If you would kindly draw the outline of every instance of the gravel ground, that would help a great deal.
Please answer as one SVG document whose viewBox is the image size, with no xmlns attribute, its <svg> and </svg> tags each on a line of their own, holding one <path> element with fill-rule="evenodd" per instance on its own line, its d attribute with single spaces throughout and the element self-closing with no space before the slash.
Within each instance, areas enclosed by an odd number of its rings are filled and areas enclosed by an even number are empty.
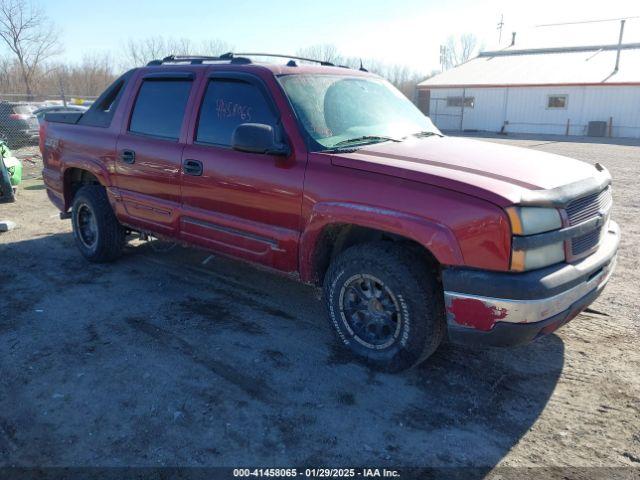
<svg viewBox="0 0 640 480">
<path fill-rule="evenodd" d="M 16 204 L 0 205 L 0 218 L 15 220 L 17 229 L 0 235 L 0 366 L 0 466 L 234 466 L 243 465 L 266 466 L 474 466 L 484 473 L 497 466 L 594 467 L 640 467 L 640 372 L 638 293 L 640 282 L 640 206 L 637 183 L 640 173 L 639 146 L 515 139 L 486 139 L 563 154 L 606 165 L 614 176 L 614 216 L 623 232 L 617 272 L 593 308 L 601 313 L 583 314 L 561 330 L 528 346 L 511 349 L 473 349 L 445 345 L 421 368 L 398 375 L 378 374 L 354 362 L 337 347 L 314 289 L 239 263 L 179 247 L 163 252 L 160 244 L 134 243 L 120 261 L 107 265 L 87 264 L 74 247 L 68 221 L 60 221 L 43 188 L 38 157 L 25 163 L 26 178 Z M 35 156 L 33 149 L 18 154 Z"/>
</svg>

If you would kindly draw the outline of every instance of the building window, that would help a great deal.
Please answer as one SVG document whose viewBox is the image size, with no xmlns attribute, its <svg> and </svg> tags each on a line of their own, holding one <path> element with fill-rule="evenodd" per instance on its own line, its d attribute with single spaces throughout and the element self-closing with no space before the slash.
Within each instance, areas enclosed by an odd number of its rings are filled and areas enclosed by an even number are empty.
<svg viewBox="0 0 640 480">
<path fill-rule="evenodd" d="M 547 101 L 547 109 L 566 109 L 568 104 L 568 95 L 549 95 Z"/>
<path fill-rule="evenodd" d="M 463 96 L 448 96 L 447 99 L 447 107 L 458 107 L 458 108 L 462 107 L 463 100 Z M 474 108 L 475 101 L 475 97 L 468 97 L 464 96 L 464 108 Z"/>
</svg>

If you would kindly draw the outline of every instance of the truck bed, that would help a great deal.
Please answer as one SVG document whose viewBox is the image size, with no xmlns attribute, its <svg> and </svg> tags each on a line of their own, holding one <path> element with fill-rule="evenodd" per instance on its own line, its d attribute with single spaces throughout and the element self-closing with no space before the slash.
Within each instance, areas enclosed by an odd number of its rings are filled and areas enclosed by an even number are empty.
<svg viewBox="0 0 640 480">
<path fill-rule="evenodd" d="M 84 114 L 84 112 L 54 112 L 50 113 L 46 113 L 44 117 L 45 121 L 53 123 L 58 123 L 77 124 L 80 119 Z"/>
</svg>

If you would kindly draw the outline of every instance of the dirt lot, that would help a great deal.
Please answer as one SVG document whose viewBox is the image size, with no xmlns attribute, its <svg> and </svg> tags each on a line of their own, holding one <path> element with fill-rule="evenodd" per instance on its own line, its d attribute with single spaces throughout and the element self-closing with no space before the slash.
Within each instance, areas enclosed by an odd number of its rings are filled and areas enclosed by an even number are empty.
<svg viewBox="0 0 640 480">
<path fill-rule="evenodd" d="M 419 369 L 399 375 L 378 374 L 354 362 L 337 347 L 314 290 L 284 278 L 202 252 L 176 248 L 168 252 L 155 252 L 162 245 L 136 244 L 116 264 L 88 265 L 74 248 L 69 221 L 60 221 L 42 186 L 39 161 L 26 162 L 27 177 L 17 203 L 0 206 L 0 218 L 15 220 L 19 227 L 0 236 L 0 465 L 125 466 L 216 465 L 443 466 L 574 466 L 581 467 L 640 466 L 640 369 L 638 292 L 640 283 L 640 146 L 509 139 L 500 141 L 604 163 L 614 175 L 615 219 L 622 225 L 623 239 L 616 274 L 593 308 L 601 313 L 583 314 L 556 334 L 522 348 L 477 350 L 446 345 Z"/>
</svg>

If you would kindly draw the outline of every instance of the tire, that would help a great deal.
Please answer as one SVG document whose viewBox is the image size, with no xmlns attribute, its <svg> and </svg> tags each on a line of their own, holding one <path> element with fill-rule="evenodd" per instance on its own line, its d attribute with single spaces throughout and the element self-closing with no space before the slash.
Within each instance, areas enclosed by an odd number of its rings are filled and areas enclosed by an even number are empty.
<svg viewBox="0 0 640 480">
<path fill-rule="evenodd" d="M 424 258 L 410 246 L 393 242 L 377 242 L 353 246 L 341 253 L 331 264 L 324 280 L 324 299 L 330 321 L 341 343 L 360 359 L 374 368 L 390 372 L 396 372 L 416 366 L 434 353 L 444 338 L 446 330 L 442 289 L 436 275 Z"/>
<path fill-rule="evenodd" d="M 110 262 L 121 256 L 125 242 L 125 231 L 116 218 L 107 196 L 105 189 L 99 185 L 85 185 L 79 189 L 74 198 L 72 209 L 72 221 L 73 233 L 76 245 L 84 257 L 91 262 L 100 263 Z"/>
</svg>

